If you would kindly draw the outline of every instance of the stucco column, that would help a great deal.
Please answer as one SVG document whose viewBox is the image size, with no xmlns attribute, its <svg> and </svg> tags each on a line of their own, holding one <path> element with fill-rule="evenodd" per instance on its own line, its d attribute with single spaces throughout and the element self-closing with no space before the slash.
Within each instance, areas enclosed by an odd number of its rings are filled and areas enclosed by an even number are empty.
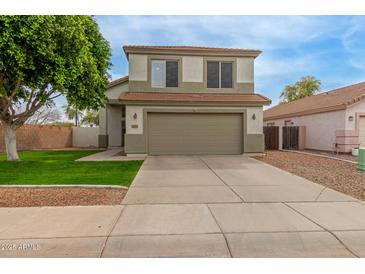
<svg viewBox="0 0 365 274">
<path fill-rule="evenodd" d="M 107 105 L 106 108 L 107 124 L 108 146 L 111 147 L 121 147 L 122 143 L 122 106 L 120 105 Z"/>
<path fill-rule="evenodd" d="M 107 123 L 106 109 L 107 108 L 103 107 L 99 109 L 99 118 L 98 137 L 98 147 L 102 148 L 106 148 L 108 145 L 107 125 L 106 123 Z"/>
</svg>

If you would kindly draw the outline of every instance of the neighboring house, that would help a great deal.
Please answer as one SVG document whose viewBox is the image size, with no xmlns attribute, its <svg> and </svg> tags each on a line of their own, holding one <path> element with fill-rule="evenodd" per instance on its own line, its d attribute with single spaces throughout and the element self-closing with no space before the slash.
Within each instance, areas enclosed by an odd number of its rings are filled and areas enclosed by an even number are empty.
<svg viewBox="0 0 365 274">
<path fill-rule="evenodd" d="M 282 148 L 282 126 L 305 126 L 305 149 L 329 151 L 350 152 L 352 148 L 365 145 L 365 82 L 357 84 L 352 85 L 287 103 L 282 103 L 264 111 L 264 125 L 269 126 L 279 126 L 279 148 Z"/>
<path fill-rule="evenodd" d="M 149 154 L 153 155 L 174 154 L 240 154 L 250 152 L 262 152 L 264 148 L 263 127 L 263 105 L 267 105 L 272 102 L 265 97 L 254 92 L 254 60 L 262 52 L 257 50 L 179 46 L 124 46 L 123 48 L 129 62 L 129 75 L 111 82 L 107 90 L 108 103 L 105 108 L 100 111 L 99 143 L 100 147 L 124 147 L 125 153 L 130 154 Z"/>
</svg>

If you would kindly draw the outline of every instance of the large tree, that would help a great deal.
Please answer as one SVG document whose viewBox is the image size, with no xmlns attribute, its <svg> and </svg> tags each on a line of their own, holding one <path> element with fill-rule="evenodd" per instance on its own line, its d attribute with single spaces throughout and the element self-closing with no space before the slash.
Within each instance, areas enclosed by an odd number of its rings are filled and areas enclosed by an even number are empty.
<svg viewBox="0 0 365 274">
<path fill-rule="evenodd" d="M 287 85 L 284 89 L 280 96 L 281 97 L 283 102 L 289 102 L 293 101 L 309 96 L 313 95 L 319 92 L 321 88 L 321 81 L 312 76 L 306 76 L 304 77 L 303 77 L 293 85 Z"/>
<path fill-rule="evenodd" d="M 8 160 L 19 160 L 16 148 L 16 130 L 20 127 L 37 111 L 43 106 L 52 101 L 57 97 L 64 95 L 67 99 L 68 103 L 80 109 L 96 109 L 103 104 L 105 97 L 105 91 L 108 80 L 107 70 L 110 66 L 110 60 L 111 52 L 109 44 L 103 37 L 94 19 L 90 16 L 0 16 L 0 120 L 5 132 L 5 144 Z"/>
</svg>

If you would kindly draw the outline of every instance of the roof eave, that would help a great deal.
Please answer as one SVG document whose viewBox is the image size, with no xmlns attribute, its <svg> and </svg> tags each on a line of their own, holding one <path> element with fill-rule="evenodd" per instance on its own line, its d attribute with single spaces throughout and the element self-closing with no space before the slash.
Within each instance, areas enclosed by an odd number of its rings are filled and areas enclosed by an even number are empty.
<svg viewBox="0 0 365 274">
<path fill-rule="evenodd" d="M 365 99 L 365 94 L 360 96 L 359 96 L 347 102 L 346 105 L 349 106 L 354 104 L 360 101 Z"/>
<path fill-rule="evenodd" d="M 250 57 L 255 58 L 259 56 L 263 52 L 259 50 L 250 50 L 238 51 L 233 49 L 228 51 L 222 51 L 214 48 L 210 49 L 201 50 L 197 49 L 188 49 L 184 50 L 180 49 L 179 50 L 173 49 L 161 49 L 139 48 L 131 48 L 127 46 L 123 46 L 123 50 L 128 60 L 130 53 L 140 54 L 144 53 L 145 54 L 158 54 L 171 55 L 175 55 L 204 56 L 202 55 L 209 56 L 223 56 L 246 57 Z"/>
<path fill-rule="evenodd" d="M 120 102 L 127 105 L 159 105 L 180 106 L 184 106 L 182 105 L 189 106 L 236 106 L 234 107 L 243 106 L 261 106 L 265 103 L 259 101 L 255 102 L 231 101 L 195 101 L 191 100 L 187 101 L 182 101 L 160 100 L 123 100 L 119 99 Z"/>
<path fill-rule="evenodd" d="M 191 98 L 176 97 L 182 95 L 188 95 L 185 93 L 172 93 L 174 94 L 155 92 L 148 92 L 148 97 L 143 97 L 143 93 L 126 92 L 122 94 L 119 98 L 120 102 L 130 103 L 149 102 L 153 102 L 164 103 L 164 104 L 180 102 L 183 103 L 185 102 L 193 104 L 194 103 L 211 103 L 239 105 L 246 104 L 251 104 L 263 106 L 264 105 L 271 105 L 271 100 L 264 96 L 260 94 L 240 94 L 243 95 L 253 96 L 256 98 L 230 98 L 226 96 L 233 95 L 237 96 L 239 94 L 219 94 L 203 93 L 199 93 L 202 97 L 195 98 Z M 165 98 L 158 97 L 159 95 L 173 95 L 173 97 Z M 204 96 L 211 96 L 213 95 L 217 98 L 204 98 Z M 138 95 L 138 97 L 134 96 Z M 150 96 L 153 95 L 153 97 Z M 216 96 L 221 96 L 217 97 Z"/>
<path fill-rule="evenodd" d="M 129 81 L 129 77 L 128 75 L 123 77 L 122 77 L 118 79 L 114 80 L 108 83 L 110 84 L 107 85 L 107 89 L 111 88 L 120 84 L 121 84 L 125 83 Z"/>
<path fill-rule="evenodd" d="M 273 116 L 266 116 L 265 118 L 265 110 L 263 120 L 265 121 L 269 121 L 273 120 L 289 118 L 303 116 L 309 115 L 322 113 L 336 111 L 342 110 L 346 109 L 346 104 L 341 104 L 337 105 L 323 108 L 313 109 L 299 112 L 295 112 L 286 114 L 282 114 Z"/>
</svg>

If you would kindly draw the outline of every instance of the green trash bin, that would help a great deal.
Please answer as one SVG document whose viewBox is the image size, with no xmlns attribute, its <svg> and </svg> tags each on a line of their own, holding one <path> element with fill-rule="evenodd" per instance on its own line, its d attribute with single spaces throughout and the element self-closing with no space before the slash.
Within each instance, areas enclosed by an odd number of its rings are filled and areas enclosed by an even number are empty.
<svg viewBox="0 0 365 274">
<path fill-rule="evenodd" d="M 358 157 L 358 169 L 364 171 L 365 171 L 365 147 L 361 147 L 359 148 Z"/>
</svg>

